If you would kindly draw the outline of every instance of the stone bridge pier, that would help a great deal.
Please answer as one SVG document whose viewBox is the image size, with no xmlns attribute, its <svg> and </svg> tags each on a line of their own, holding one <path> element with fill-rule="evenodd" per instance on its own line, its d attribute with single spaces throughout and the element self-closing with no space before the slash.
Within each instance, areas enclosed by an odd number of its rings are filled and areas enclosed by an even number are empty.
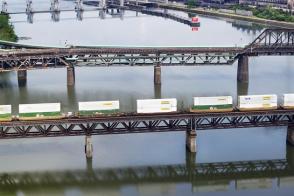
<svg viewBox="0 0 294 196">
<path fill-rule="evenodd" d="M 237 78 L 238 81 L 242 83 L 248 83 L 249 81 L 249 75 L 248 56 L 244 55 L 240 55 L 238 61 Z"/>
</svg>

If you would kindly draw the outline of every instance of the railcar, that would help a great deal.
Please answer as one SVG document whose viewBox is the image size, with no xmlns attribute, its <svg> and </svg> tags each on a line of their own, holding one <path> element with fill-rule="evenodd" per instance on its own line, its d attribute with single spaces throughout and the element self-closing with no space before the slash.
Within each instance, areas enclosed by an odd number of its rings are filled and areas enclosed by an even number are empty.
<svg viewBox="0 0 294 196">
<path fill-rule="evenodd" d="M 37 104 L 20 104 L 19 107 L 19 112 L 18 119 L 21 120 L 42 120 L 59 119 L 64 117 L 61 113 L 61 104 L 59 103 L 41 103 Z"/>
<path fill-rule="evenodd" d="M 283 94 L 282 97 L 282 102 L 281 107 L 284 109 L 294 109 L 294 94 Z"/>
<path fill-rule="evenodd" d="M 0 105 L 0 122 L 11 121 L 12 119 L 11 105 Z"/>
<path fill-rule="evenodd" d="M 261 110 L 271 110 L 276 109 L 278 108 L 278 104 L 277 95 L 273 94 L 270 94 L 266 95 L 255 95 L 239 96 L 238 99 L 238 104 L 237 108 L 241 111 Z"/>
<path fill-rule="evenodd" d="M 117 100 L 113 101 L 102 101 L 84 102 L 78 102 L 79 110 L 77 114 L 77 117 L 96 116 L 107 115 L 113 115 L 118 113 L 120 108 L 119 101 Z"/>
</svg>

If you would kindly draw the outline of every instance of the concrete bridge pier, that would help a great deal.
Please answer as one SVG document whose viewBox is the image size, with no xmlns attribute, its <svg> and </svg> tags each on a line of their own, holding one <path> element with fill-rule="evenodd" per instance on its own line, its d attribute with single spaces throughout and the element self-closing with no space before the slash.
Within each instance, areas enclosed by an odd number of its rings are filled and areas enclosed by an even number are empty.
<svg viewBox="0 0 294 196">
<path fill-rule="evenodd" d="M 4 0 L 2 1 L 2 5 L 1 12 L 3 13 L 7 13 L 7 4 L 6 0 Z"/>
<path fill-rule="evenodd" d="M 192 153 L 196 153 L 197 151 L 196 142 L 196 138 L 197 134 L 196 133 L 196 129 L 191 129 L 193 130 L 187 130 L 186 133 L 186 146 L 187 150 L 188 150 Z"/>
<path fill-rule="evenodd" d="M 123 7 L 124 5 L 124 0 L 120 0 L 120 6 Z"/>
<path fill-rule="evenodd" d="M 244 55 L 241 55 L 238 60 L 238 65 L 237 76 L 237 80 L 244 83 L 248 83 L 249 79 L 249 71 L 248 60 L 248 56 Z"/>
<path fill-rule="evenodd" d="M 154 84 L 156 85 L 160 85 L 161 83 L 161 68 L 160 64 L 158 64 L 154 66 Z"/>
<path fill-rule="evenodd" d="M 25 86 L 27 82 L 27 70 L 18 70 L 17 73 L 18 81 L 18 85 L 21 86 Z"/>
<path fill-rule="evenodd" d="M 70 86 L 75 84 L 75 70 L 73 66 L 69 66 L 68 68 L 67 66 L 67 85 Z"/>
<path fill-rule="evenodd" d="M 248 95 L 248 89 L 249 83 L 247 82 L 248 83 L 237 81 L 237 96 Z"/>
<path fill-rule="evenodd" d="M 159 84 L 160 85 L 156 84 L 154 86 L 154 98 L 157 99 L 161 99 L 161 85 Z"/>
<path fill-rule="evenodd" d="M 287 139 L 288 143 L 294 146 L 294 125 L 288 125 L 287 132 Z"/>
<path fill-rule="evenodd" d="M 93 156 L 93 148 L 91 136 L 86 136 L 85 139 L 85 152 L 87 160 L 88 158 L 92 158 Z"/>
<path fill-rule="evenodd" d="M 28 14 L 33 12 L 32 4 L 32 0 L 27 0 L 26 5 L 26 13 Z"/>
</svg>

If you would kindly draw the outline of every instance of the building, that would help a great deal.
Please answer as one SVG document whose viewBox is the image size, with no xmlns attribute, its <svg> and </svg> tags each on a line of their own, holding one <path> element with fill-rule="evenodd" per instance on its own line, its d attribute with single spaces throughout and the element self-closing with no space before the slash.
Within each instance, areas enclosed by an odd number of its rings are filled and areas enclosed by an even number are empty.
<svg viewBox="0 0 294 196">
<path fill-rule="evenodd" d="M 289 4 L 289 1 L 292 1 L 293 3 L 293 0 L 239 0 L 239 4 L 253 5 L 256 6 L 265 6 L 269 5 L 275 7 L 287 9 Z"/>
</svg>

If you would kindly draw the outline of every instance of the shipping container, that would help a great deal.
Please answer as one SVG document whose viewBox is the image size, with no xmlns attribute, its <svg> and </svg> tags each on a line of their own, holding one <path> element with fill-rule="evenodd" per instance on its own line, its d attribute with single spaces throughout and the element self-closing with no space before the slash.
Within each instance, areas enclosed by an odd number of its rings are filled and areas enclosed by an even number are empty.
<svg viewBox="0 0 294 196">
<path fill-rule="evenodd" d="M 238 99 L 238 106 L 239 110 L 243 111 L 250 110 L 262 110 L 277 109 L 277 95 L 271 94 L 273 95 L 257 95 L 239 96 Z"/>
<path fill-rule="evenodd" d="M 40 103 L 38 104 L 20 104 L 19 107 L 19 118 L 22 120 L 45 119 L 53 119 L 60 118 L 62 117 L 61 112 L 61 108 L 60 103 Z"/>
<path fill-rule="evenodd" d="M 94 115 L 107 114 L 111 114 L 115 113 L 119 111 L 119 101 L 117 100 L 115 101 L 104 101 L 86 102 L 80 102 L 78 103 L 79 107 L 79 115 L 83 116 Z"/>
<path fill-rule="evenodd" d="M 153 99 L 137 100 L 137 113 L 159 113 L 172 112 L 176 112 L 177 110 L 177 100 L 174 98 L 170 98 L 172 99 Z"/>
<path fill-rule="evenodd" d="M 232 111 L 233 109 L 233 100 L 231 96 L 217 96 L 215 97 L 194 97 L 194 103 L 190 110 L 192 112 L 215 112 L 228 111 Z"/>
<path fill-rule="evenodd" d="M 0 121 L 11 121 L 12 119 L 11 109 L 11 105 L 0 105 Z"/>
<path fill-rule="evenodd" d="M 293 109 L 294 107 L 294 94 L 283 94 L 282 100 L 283 99 L 282 103 L 282 107 L 286 109 Z"/>
</svg>

